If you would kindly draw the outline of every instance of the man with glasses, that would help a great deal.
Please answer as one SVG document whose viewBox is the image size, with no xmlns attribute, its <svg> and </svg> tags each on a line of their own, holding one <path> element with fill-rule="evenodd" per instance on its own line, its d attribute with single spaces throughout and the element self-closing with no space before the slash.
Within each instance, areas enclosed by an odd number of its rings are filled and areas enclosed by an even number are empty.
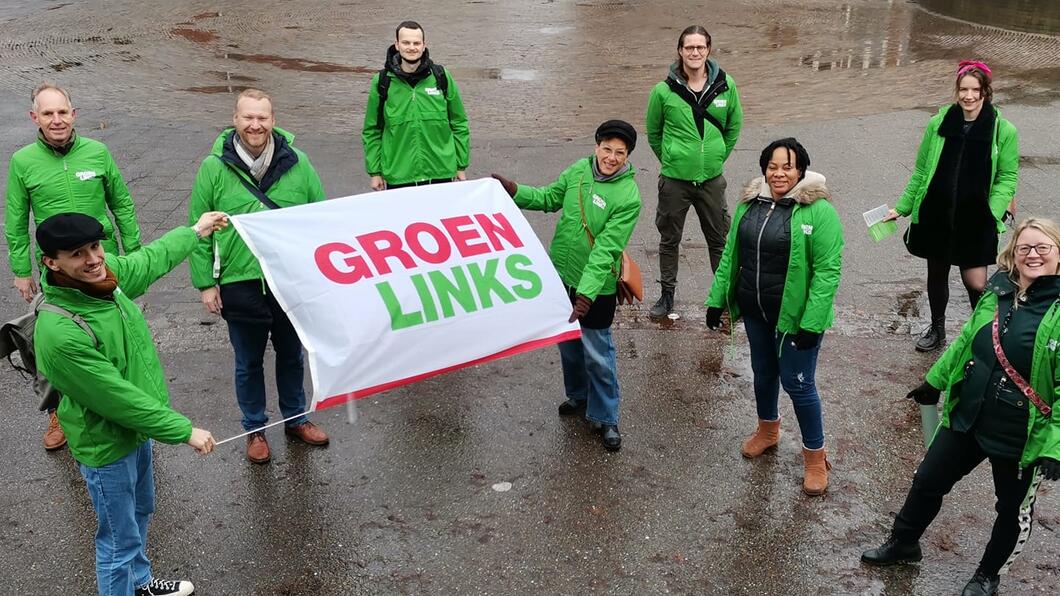
<svg viewBox="0 0 1060 596">
<path fill-rule="evenodd" d="M 689 206 L 695 209 L 706 241 L 712 270 L 716 271 L 719 265 L 730 223 L 725 197 L 726 181 L 722 174 L 724 164 L 737 142 L 742 126 L 742 109 L 734 81 L 710 58 L 711 36 L 702 26 L 690 26 L 681 33 L 677 44 L 678 54 L 666 80 L 655 85 L 650 94 L 647 110 L 646 125 L 649 144 L 661 163 L 656 224 L 661 236 L 659 249 L 661 296 L 649 312 L 652 317 L 663 317 L 673 312 L 680 243 Z"/>
</svg>

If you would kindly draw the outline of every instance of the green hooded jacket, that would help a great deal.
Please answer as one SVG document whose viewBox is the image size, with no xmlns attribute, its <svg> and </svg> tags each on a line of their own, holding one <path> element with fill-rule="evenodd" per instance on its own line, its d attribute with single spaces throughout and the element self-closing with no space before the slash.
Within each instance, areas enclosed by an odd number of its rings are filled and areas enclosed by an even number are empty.
<svg viewBox="0 0 1060 596">
<path fill-rule="evenodd" d="M 1003 217 L 1017 190 L 1019 162 L 1018 132 L 1014 125 L 1002 118 L 999 110 L 993 108 L 997 114 L 991 147 L 992 181 L 988 197 L 988 202 L 999 233 L 1004 233 Z M 912 223 L 919 222 L 919 210 L 935 173 L 946 139 L 937 133 L 946 113 L 949 109 L 961 109 L 955 104 L 942 107 L 929 121 L 919 148 L 914 169 L 909 181 L 895 207 L 896 212 L 903 216 L 911 216 Z"/>
<path fill-rule="evenodd" d="M 649 145 L 661 163 L 661 176 L 698 183 L 722 175 L 724 163 L 733 150 L 741 132 L 743 117 L 739 95 L 732 77 L 723 73 L 713 59 L 708 59 L 708 80 L 705 90 L 724 83 L 728 89 L 715 96 L 705 111 L 721 124 L 721 130 L 707 119 L 697 118 L 689 102 L 693 101 L 676 63 L 671 66 L 668 79 L 656 84 L 650 93 L 646 116 L 646 127 Z"/>
<path fill-rule="evenodd" d="M 149 286 L 184 260 L 195 247 L 197 238 L 193 228 L 183 227 L 172 231 L 129 256 L 105 255 L 106 263 L 119 281 L 112 300 L 94 298 L 77 289 L 49 285 L 46 275 L 42 276 L 42 288 L 46 301 L 81 316 L 92 329 L 99 343 L 98 350 L 88 334 L 71 319 L 48 311 L 40 310 L 34 332 L 37 363 L 40 371 L 62 395 L 57 414 L 74 458 L 88 467 L 100 467 L 114 462 L 128 454 L 149 438 L 172 444 L 184 443 L 191 437 L 192 425 L 188 419 L 171 408 L 163 371 L 148 324 L 133 300 L 145 293 Z"/>
<path fill-rule="evenodd" d="M 834 317 L 834 297 L 840 282 L 844 241 L 840 219 L 831 202 L 831 196 L 824 184 L 824 176 L 807 170 L 804 178 L 787 194 L 796 200 L 791 217 L 791 242 L 789 262 L 782 295 L 777 329 L 786 334 L 795 334 L 801 329 L 821 334 L 832 325 Z M 735 298 L 739 270 L 739 224 L 751 201 L 758 196 L 771 196 L 761 177 L 752 181 L 746 188 L 742 199 L 735 212 L 724 251 L 706 302 L 707 307 L 728 308 L 733 323 L 741 316 Z"/>
<path fill-rule="evenodd" d="M 1042 455 L 1060 461 L 1060 413 L 1057 408 L 1060 389 L 1060 360 L 1057 349 L 1060 344 L 1060 299 L 1052 305 L 1043 318 L 1035 336 L 1030 376 L 1027 380 L 1044 402 L 1055 409 L 1050 417 L 1043 416 L 1033 404 L 1029 406 L 1027 438 L 1020 461 L 1021 468 L 1031 466 Z M 972 358 L 972 340 L 984 326 L 992 324 L 998 305 L 998 297 L 989 287 L 979 301 L 969 320 L 963 326 L 959 336 L 946 350 L 926 374 L 925 379 L 931 386 L 946 392 L 940 426 L 950 428 L 950 416 L 960 399 L 960 388 L 964 378 L 965 366 Z"/>
<path fill-rule="evenodd" d="M 39 139 L 14 153 L 9 163 L 5 212 L 5 230 L 8 247 L 8 261 L 15 277 L 30 277 L 34 269 L 29 254 L 29 214 L 32 209 L 35 225 L 58 213 L 77 212 L 95 217 L 103 226 L 106 237 L 101 243 L 106 253 L 118 255 L 118 238 L 127 254 L 141 247 L 141 238 L 130 193 L 110 153 L 103 143 L 76 135 L 73 144 L 64 156 Z M 107 210 L 113 214 L 120 234 L 116 235 Z M 41 255 L 38 248 L 36 260 L 39 264 Z"/>
<path fill-rule="evenodd" d="M 291 145 L 295 136 L 279 128 L 272 129 L 276 146 L 270 172 L 278 175 L 278 179 L 267 172 L 260 186 L 249 173 L 233 149 L 232 138 L 236 133 L 231 127 L 222 132 L 215 141 L 210 155 L 203 160 L 194 183 L 189 206 L 189 225 L 194 225 L 204 212 L 221 211 L 232 216 L 268 210 L 267 206 L 245 187 L 241 179 L 264 190 L 264 194 L 282 208 L 325 200 L 324 188 L 317 173 L 304 153 Z M 264 278 L 259 263 L 232 225 L 200 241 L 189 261 L 192 285 L 201 291 L 220 284 Z"/>
<path fill-rule="evenodd" d="M 443 94 L 433 73 L 429 72 L 413 86 L 406 77 L 397 75 L 391 66 L 385 75 L 391 78 L 384 109 L 384 123 L 378 123 L 379 97 L 378 86 L 379 72 L 373 77 L 370 84 L 362 134 L 366 170 L 369 175 L 382 177 L 388 184 L 393 185 L 440 179 L 452 179 L 458 171 L 464 171 L 469 167 L 470 151 L 470 137 L 468 121 L 458 87 L 449 72 L 445 71 L 448 82 L 448 98 Z M 400 59 L 392 45 L 388 54 L 388 64 L 392 64 L 394 56 Z M 430 60 L 425 51 L 423 62 L 425 66 Z"/>
<path fill-rule="evenodd" d="M 620 269 L 622 252 L 628 243 L 640 213 L 641 201 L 632 166 L 628 164 L 625 170 L 606 182 L 596 182 L 592 169 L 593 156 L 576 161 L 569 167 L 550 185 L 536 188 L 520 184 L 513 201 L 521 208 L 549 212 L 562 211 L 548 252 L 562 282 L 593 301 L 598 295 L 616 294 L 617 274 Z M 595 241 L 591 249 L 587 235 L 582 225 L 582 210 L 579 206 L 579 196 L 584 207 L 585 219 Z"/>
</svg>

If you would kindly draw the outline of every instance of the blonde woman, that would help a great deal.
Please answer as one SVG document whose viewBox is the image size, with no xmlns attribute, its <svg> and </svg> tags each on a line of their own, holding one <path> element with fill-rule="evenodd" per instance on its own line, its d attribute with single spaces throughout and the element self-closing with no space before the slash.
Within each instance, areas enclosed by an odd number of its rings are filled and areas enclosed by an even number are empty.
<svg viewBox="0 0 1060 596">
<path fill-rule="evenodd" d="M 959 336 L 926 375 L 925 381 L 907 396 L 922 404 L 936 404 L 943 389 L 947 393 L 941 423 L 924 459 L 915 473 L 913 483 L 886 544 L 864 552 L 861 561 L 874 565 L 888 565 L 921 560 L 920 537 L 940 510 L 944 496 L 982 461 L 989 459 L 993 473 L 997 515 L 990 539 L 975 574 L 963 590 L 963 596 L 996 594 L 1000 578 L 1020 551 L 1030 533 L 1035 495 L 1042 478 L 1054 481 L 1060 477 L 1060 413 L 1052 412 L 1060 354 L 1055 348 L 1060 339 L 1060 228 L 1050 220 L 1033 218 L 1022 221 L 997 259 L 998 271 L 989 279 L 985 293 Z"/>
</svg>

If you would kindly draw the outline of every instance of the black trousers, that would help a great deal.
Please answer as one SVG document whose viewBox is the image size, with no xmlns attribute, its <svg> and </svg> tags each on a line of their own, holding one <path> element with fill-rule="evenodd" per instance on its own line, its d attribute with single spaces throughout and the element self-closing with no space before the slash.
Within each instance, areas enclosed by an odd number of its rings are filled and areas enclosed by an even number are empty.
<svg viewBox="0 0 1060 596">
<path fill-rule="evenodd" d="M 985 459 L 989 459 L 992 468 L 997 514 L 989 541 L 979 565 L 979 570 L 990 575 L 1005 573 L 1012 562 L 1021 551 L 1031 532 L 1035 497 L 1041 478 L 1036 466 L 1020 469 L 1018 461 L 987 457 L 972 434 L 941 428 L 915 474 L 912 486 L 905 502 L 894 523 L 893 536 L 901 542 L 916 542 L 939 512 L 944 498 L 956 483 L 974 469 Z"/>
</svg>

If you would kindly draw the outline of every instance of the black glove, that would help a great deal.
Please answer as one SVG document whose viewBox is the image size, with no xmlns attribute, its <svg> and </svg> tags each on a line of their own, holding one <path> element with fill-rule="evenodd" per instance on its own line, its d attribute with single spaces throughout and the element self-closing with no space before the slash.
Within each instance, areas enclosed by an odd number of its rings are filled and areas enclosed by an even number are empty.
<svg viewBox="0 0 1060 596">
<path fill-rule="evenodd" d="M 501 183 L 503 187 L 510 197 L 514 198 L 518 190 L 518 186 L 515 182 L 500 175 L 492 172 L 491 177 L 497 180 Z"/>
<path fill-rule="evenodd" d="M 1039 457 L 1035 463 L 1039 467 L 1042 474 L 1045 479 L 1052 481 L 1060 480 L 1060 461 L 1049 457 Z"/>
<path fill-rule="evenodd" d="M 908 393 L 906 397 L 913 400 L 922 405 L 936 405 L 940 398 L 941 391 L 937 389 L 925 381 L 920 385 Z"/>
<path fill-rule="evenodd" d="M 568 322 L 571 323 L 587 314 L 592 304 L 592 300 L 583 295 L 578 294 L 573 305 L 573 310 Z"/>
<path fill-rule="evenodd" d="M 708 329 L 715 330 L 719 330 L 721 326 L 722 320 L 723 309 L 719 307 L 708 307 L 706 313 L 706 325 Z"/>
<path fill-rule="evenodd" d="M 792 343 L 796 350 L 807 350 L 815 347 L 820 343 L 821 334 L 801 329 L 792 338 Z"/>
</svg>

